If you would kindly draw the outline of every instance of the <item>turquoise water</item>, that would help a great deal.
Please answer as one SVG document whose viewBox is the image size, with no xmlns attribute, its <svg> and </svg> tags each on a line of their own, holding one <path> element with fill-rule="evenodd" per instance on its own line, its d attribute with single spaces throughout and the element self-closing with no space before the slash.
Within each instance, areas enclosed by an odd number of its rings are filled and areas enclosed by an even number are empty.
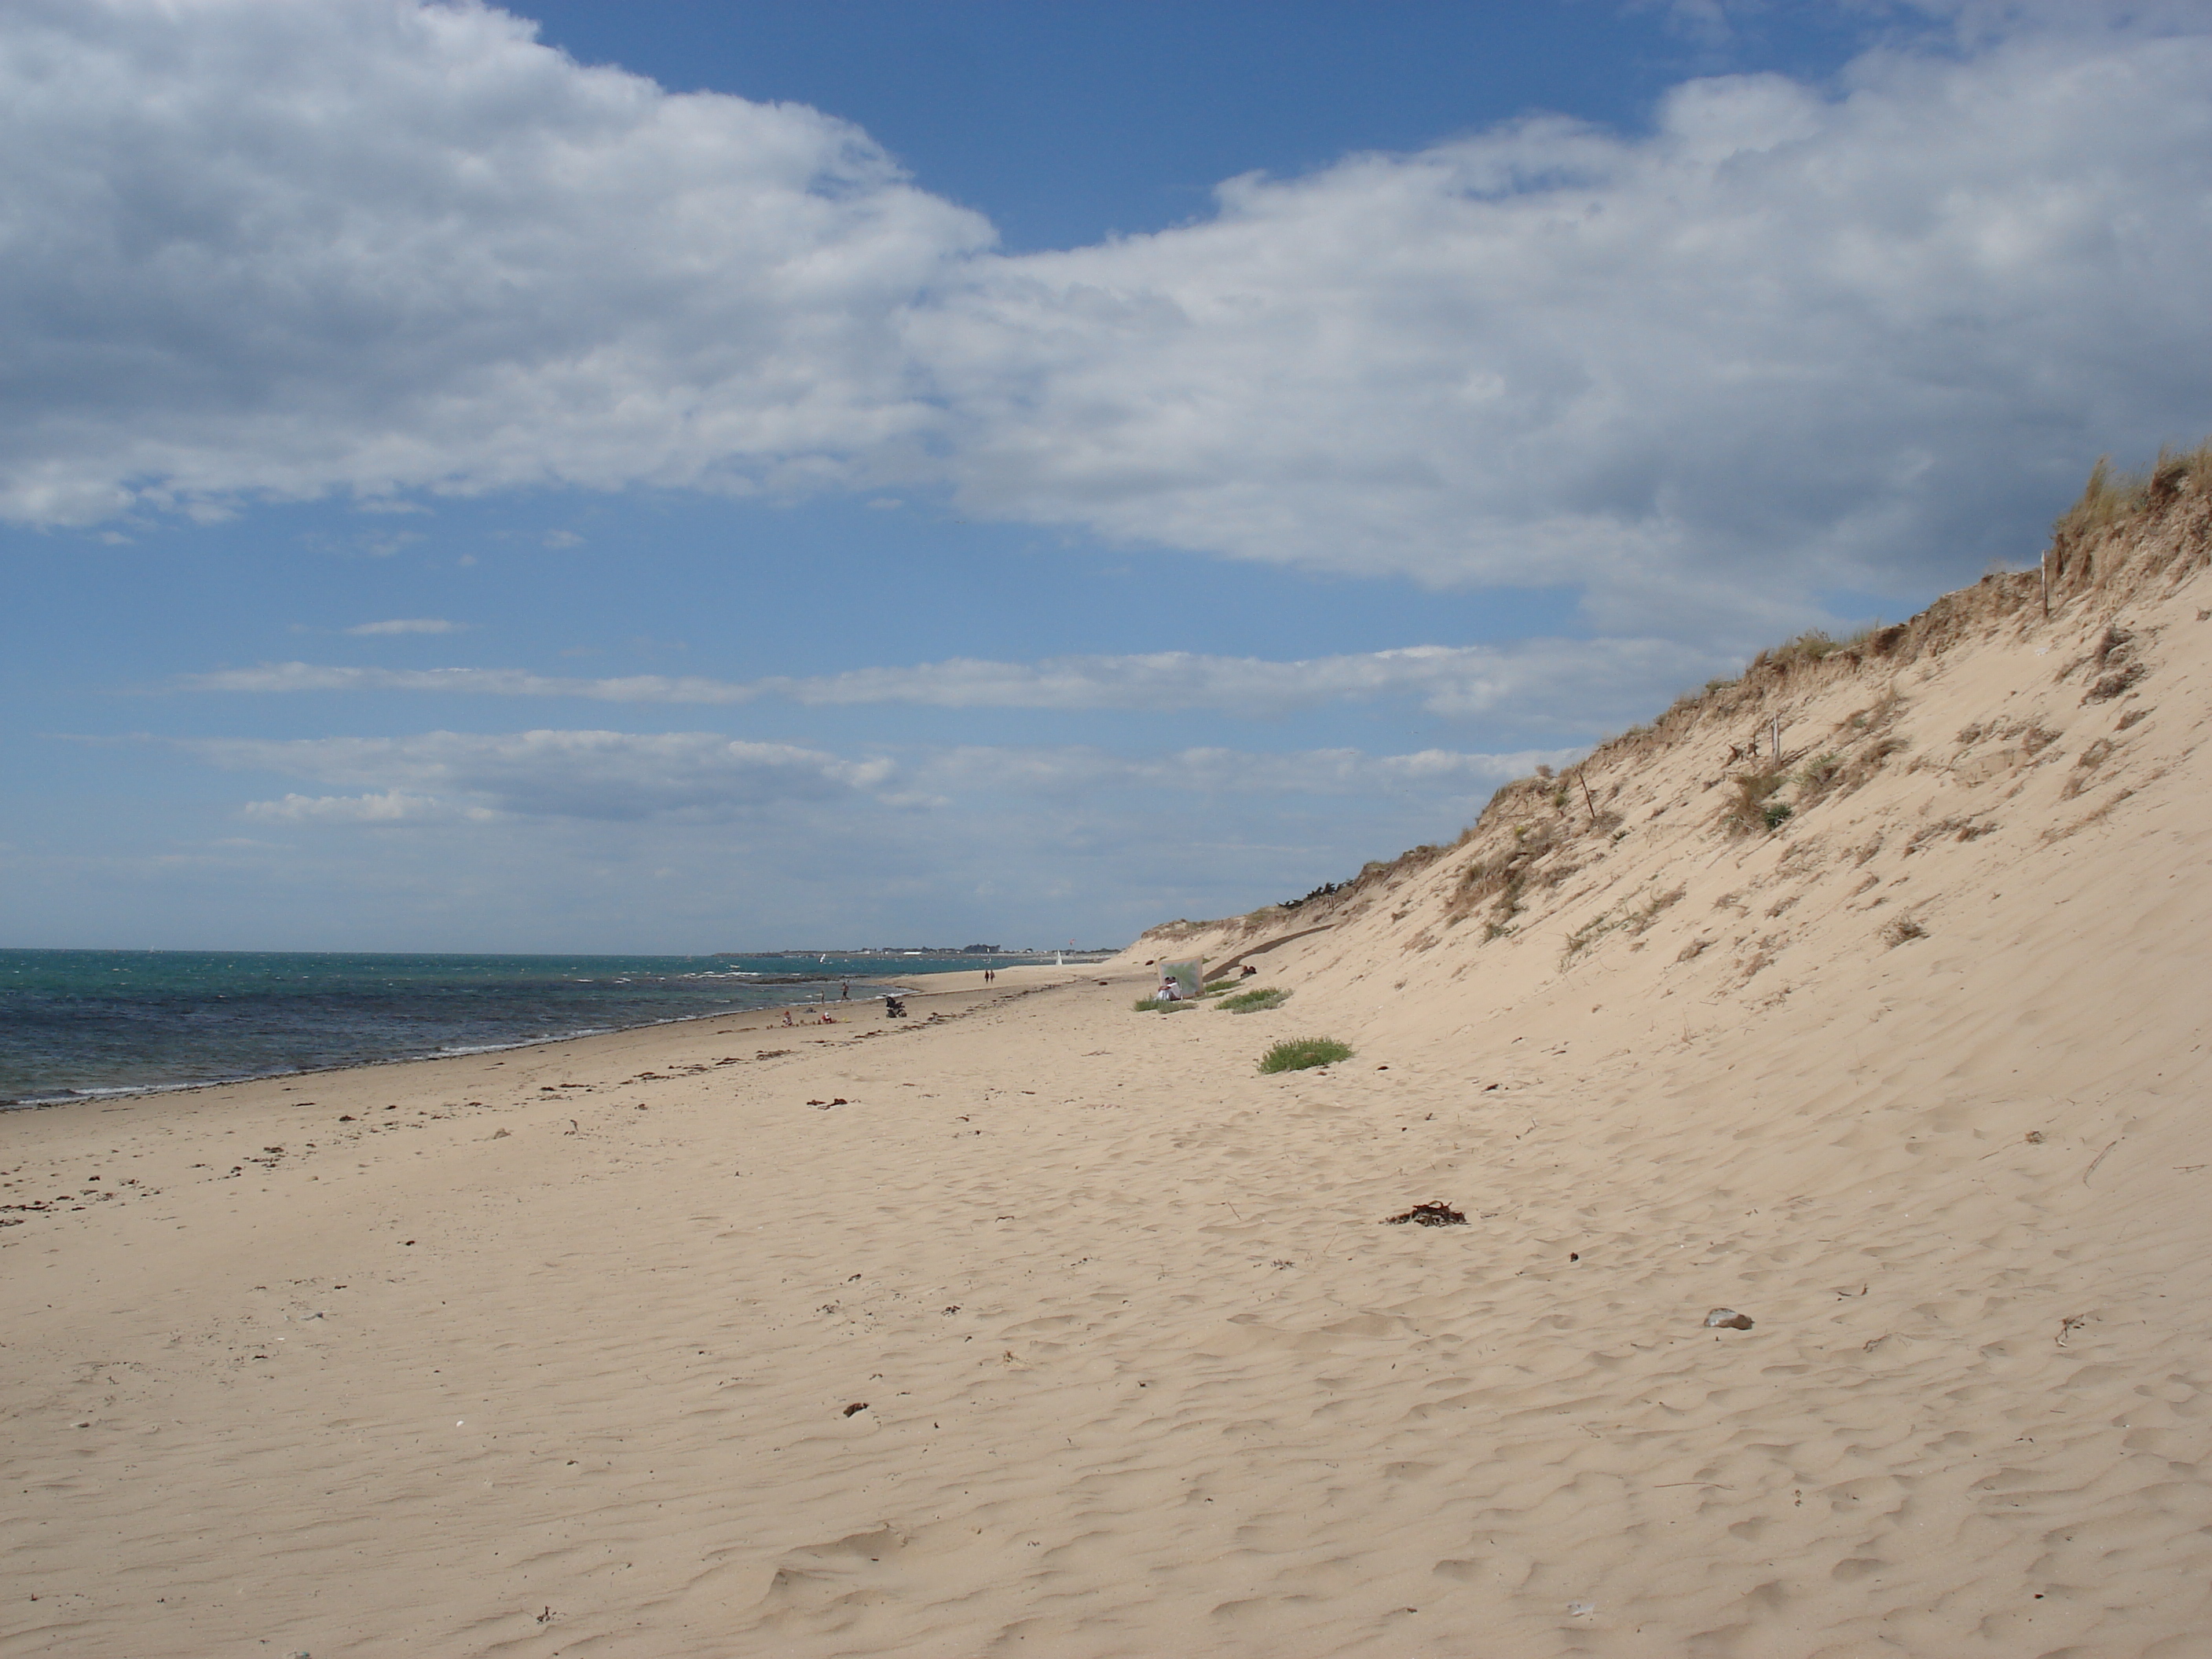
<svg viewBox="0 0 2212 1659">
<path fill-rule="evenodd" d="M 848 981 L 856 997 L 874 996 L 905 977 L 1036 960 L 1018 957 L 781 954 L 738 957 L 269 953 L 0 950 L 0 1105 L 13 1105 L 465 1052 L 838 996 Z"/>
</svg>

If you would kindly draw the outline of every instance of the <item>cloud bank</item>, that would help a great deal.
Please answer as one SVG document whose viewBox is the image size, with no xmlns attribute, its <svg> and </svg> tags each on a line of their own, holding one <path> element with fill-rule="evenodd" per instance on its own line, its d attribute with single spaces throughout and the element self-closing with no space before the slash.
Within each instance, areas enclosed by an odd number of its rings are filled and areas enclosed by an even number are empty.
<svg viewBox="0 0 2212 1659">
<path fill-rule="evenodd" d="M 1357 155 L 1304 179 L 1230 180 L 1205 222 L 1068 252 L 1000 256 L 984 221 L 919 188 L 860 131 L 811 109 L 686 94 L 565 59 L 497 10 L 383 0 L 20 0 L 0 22 L 0 239 L 10 270 L 0 319 L 15 348 L 0 397 L 0 513 L 26 524 L 88 523 L 138 507 L 221 511 L 243 499 L 568 484 L 790 491 L 889 483 L 949 489 L 964 511 L 1252 560 L 1445 585 L 1579 583 L 1601 627 L 1705 638 L 1769 631 L 1823 590 L 1913 590 L 2024 554 L 2098 449 L 2143 449 L 2212 426 L 2202 272 L 2212 264 L 2212 38 L 2196 13 L 2130 26 L 1970 8 L 1955 51 L 1870 52 L 1831 88 L 1753 75 L 1686 83 L 1640 136 L 1540 118 L 1413 154 Z"/>
<path fill-rule="evenodd" d="M 270 772 L 368 792 L 356 796 L 287 795 L 245 805 L 246 817 L 270 823 L 383 825 L 508 818 L 718 821 L 791 809 L 926 811 L 1006 796 L 1089 801 L 1103 792 L 1357 799 L 1382 794 L 1441 799 L 1481 793 L 1565 753 L 1470 754 L 1436 750 L 1378 757 L 1346 748 L 1269 754 L 1209 747 L 1133 757 L 1079 745 L 1026 748 L 958 747 L 849 757 L 795 746 L 737 741 L 707 732 L 655 734 L 542 730 L 500 735 L 438 732 L 395 738 L 186 740 L 179 746 L 217 767 Z"/>
<path fill-rule="evenodd" d="M 891 771 L 887 761 L 852 761 L 799 746 L 747 742 L 710 733 L 634 734 L 600 731 L 540 731 L 489 735 L 437 732 L 408 737 L 199 740 L 181 745 L 216 765 L 277 772 L 333 785 L 368 787 L 376 800 L 409 803 L 386 812 L 369 805 L 270 803 L 249 807 L 252 817 L 392 821 L 428 814 L 434 806 L 465 805 L 516 816 L 635 820 L 672 816 L 741 813 L 792 803 L 830 801 L 884 783 Z"/>
<path fill-rule="evenodd" d="M 188 676 L 185 689 L 228 692 L 395 691 L 522 697 L 568 697 L 615 703 L 737 705 L 770 696 L 813 707 L 899 703 L 952 709 L 1113 710 L 1157 713 L 1202 710 L 1254 717 L 1277 716 L 1333 702 L 1388 696 L 1411 696 L 1430 713 L 1465 718 L 1509 709 L 1580 721 L 1648 705 L 1653 685 L 1688 683 L 1723 671 L 1726 659 L 1661 640 L 1535 641 L 1504 647 L 1418 647 L 1297 660 L 1274 660 L 1181 652 L 1063 657 L 1033 664 L 963 659 L 905 667 L 874 667 L 818 677 L 769 677 L 744 683 L 698 676 L 566 677 L 494 668 L 409 669 L 285 663 Z"/>
</svg>

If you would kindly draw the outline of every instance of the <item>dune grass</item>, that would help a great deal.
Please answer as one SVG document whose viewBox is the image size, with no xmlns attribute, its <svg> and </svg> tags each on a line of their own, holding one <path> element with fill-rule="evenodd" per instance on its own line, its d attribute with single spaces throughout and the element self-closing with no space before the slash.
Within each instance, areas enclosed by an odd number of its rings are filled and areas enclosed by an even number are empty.
<svg viewBox="0 0 2212 1659">
<path fill-rule="evenodd" d="M 1224 996 L 1215 1006 L 1220 1010 L 1241 1014 L 1275 1008 L 1286 1000 L 1290 994 L 1287 989 L 1278 988 L 1261 988 Z"/>
<path fill-rule="evenodd" d="M 2108 456 L 2098 459 L 2080 497 L 2053 525 L 2054 539 L 2061 544 L 2081 540 L 2172 500 L 2186 483 L 2201 494 L 2212 489 L 2212 439 L 2188 450 L 2162 447 L 2153 466 L 2140 472 L 2114 471 Z"/>
<path fill-rule="evenodd" d="M 1725 832 L 1733 836 L 1772 832 L 1792 814 L 1792 806 L 1771 799 L 1790 780 L 1788 775 L 1778 770 L 1744 773 L 1733 779 L 1735 793 L 1726 800 L 1718 820 Z"/>
<path fill-rule="evenodd" d="M 1257 1067 L 1263 1075 L 1325 1066 L 1352 1057 L 1354 1050 L 1346 1044 L 1333 1039 L 1311 1037 L 1287 1040 L 1274 1044 L 1261 1058 Z"/>
<path fill-rule="evenodd" d="M 1133 1008 L 1135 1012 L 1171 1012 L 1192 1009 L 1200 1006 L 1198 1001 L 1188 999 L 1170 1000 L 1150 997 L 1145 997 L 1133 1000 Z"/>
</svg>

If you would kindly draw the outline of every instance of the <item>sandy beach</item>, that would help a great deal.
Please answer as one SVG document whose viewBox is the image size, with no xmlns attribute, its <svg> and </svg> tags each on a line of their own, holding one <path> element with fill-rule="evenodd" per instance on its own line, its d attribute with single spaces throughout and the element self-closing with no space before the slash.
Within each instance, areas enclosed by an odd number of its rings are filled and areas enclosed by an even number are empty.
<svg viewBox="0 0 2212 1659">
<path fill-rule="evenodd" d="M 0 1655 L 1234 1655 L 2186 1656 L 2212 1652 L 2212 1350 L 2200 1285 L 2212 1233 L 2206 1076 L 2212 646 L 2200 505 L 2169 540 L 2064 580 L 2045 622 L 2033 574 L 1995 579 L 1858 653 L 1782 665 L 1594 757 L 1581 777 L 1516 785 L 1465 842 L 1385 867 L 1298 916 L 1175 927 L 1099 969 L 1014 969 L 817 1029 L 718 1019 L 494 1054 L 7 1115 L 0 1375 L 8 1425 Z M 1160 956 L 1225 956 L 1311 927 L 1250 961 L 1289 1000 L 1265 1012 L 1132 1012 Z M 1739 835 L 1722 822 L 1747 739 L 1780 732 L 1793 814 Z M 1352 1060 L 1263 1077 L 1261 1050 L 1310 1034 L 1351 1042 Z M 1463 1225 L 1383 1224 L 1431 1200 L 1462 1212 Z"/>
</svg>

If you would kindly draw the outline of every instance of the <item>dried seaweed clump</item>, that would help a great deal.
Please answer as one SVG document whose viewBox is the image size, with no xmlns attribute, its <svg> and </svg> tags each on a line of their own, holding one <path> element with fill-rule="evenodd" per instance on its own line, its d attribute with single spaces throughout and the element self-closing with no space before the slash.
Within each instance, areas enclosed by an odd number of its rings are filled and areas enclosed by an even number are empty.
<svg viewBox="0 0 2212 1659">
<path fill-rule="evenodd" d="M 1382 1224 L 1414 1224 L 1431 1227 L 1467 1224 L 1467 1217 L 1463 1212 L 1439 1200 L 1433 1200 L 1415 1206 L 1405 1212 L 1386 1218 Z"/>
</svg>

